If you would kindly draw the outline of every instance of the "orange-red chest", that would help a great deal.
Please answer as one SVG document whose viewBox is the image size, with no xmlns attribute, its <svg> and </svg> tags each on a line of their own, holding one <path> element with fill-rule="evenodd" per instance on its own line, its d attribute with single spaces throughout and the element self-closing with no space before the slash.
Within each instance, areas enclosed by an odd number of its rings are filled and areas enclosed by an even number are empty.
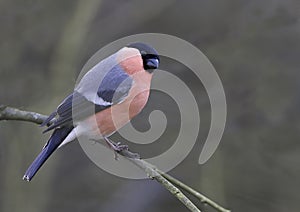
<svg viewBox="0 0 300 212">
<path fill-rule="evenodd" d="M 143 69 L 143 65 L 140 56 L 135 56 L 129 58 L 125 60 L 120 63 L 122 68 L 131 76 L 133 80 L 133 84 L 130 90 L 128 95 L 123 102 L 119 103 L 96 114 L 96 116 L 92 116 L 87 119 L 88 123 L 93 123 L 92 130 L 95 133 L 100 132 L 102 136 L 109 136 L 117 130 L 124 126 L 127 123 L 143 109 L 147 102 L 149 97 L 152 74 L 148 73 Z"/>
</svg>

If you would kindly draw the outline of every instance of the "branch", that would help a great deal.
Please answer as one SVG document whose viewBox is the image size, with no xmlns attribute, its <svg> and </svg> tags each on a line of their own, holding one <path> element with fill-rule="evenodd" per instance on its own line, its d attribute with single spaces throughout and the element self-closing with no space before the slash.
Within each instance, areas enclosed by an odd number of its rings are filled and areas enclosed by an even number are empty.
<svg viewBox="0 0 300 212">
<path fill-rule="evenodd" d="M 43 122 L 48 116 L 43 115 L 38 113 L 20 110 L 19 109 L 10 107 L 3 105 L 0 104 L 0 121 L 3 120 L 12 120 L 25 121 L 34 123 L 38 124 L 42 124 Z"/>
<path fill-rule="evenodd" d="M 224 208 L 218 204 L 192 188 L 185 184 L 168 174 L 161 171 L 156 168 L 156 170 L 157 172 L 168 180 L 175 185 L 181 188 L 189 193 L 194 196 L 201 201 L 201 203 L 210 205 L 212 207 L 221 212 L 230 212 L 230 210 Z"/>
<path fill-rule="evenodd" d="M 175 186 L 168 180 L 162 175 L 158 172 L 156 167 L 149 163 L 141 159 L 137 158 L 136 157 L 137 153 L 133 153 L 128 150 L 122 150 L 122 151 L 118 153 L 123 156 L 137 166 L 144 170 L 148 177 L 155 180 L 162 185 L 173 195 L 187 207 L 190 211 L 195 212 L 200 212 L 200 210 Z M 131 157 L 134 156 L 134 158 Z"/>
<path fill-rule="evenodd" d="M 119 152 L 119 154 L 123 156 L 130 161 L 140 168 L 145 171 L 145 172 L 150 178 L 155 180 L 162 185 L 173 195 L 185 205 L 190 211 L 195 212 L 201 212 L 179 189 L 175 186 L 177 186 L 186 191 L 200 200 L 202 204 L 207 204 L 209 205 L 218 211 L 223 212 L 229 212 L 231 211 L 222 207 L 216 203 L 182 182 L 167 174 L 158 169 L 153 165 L 141 159 L 137 158 L 137 154 L 130 151 L 126 149 Z M 45 120 L 48 116 L 33 112 L 20 110 L 16 108 L 6 106 L 0 104 L 0 120 L 14 120 L 25 121 L 40 124 Z"/>
</svg>

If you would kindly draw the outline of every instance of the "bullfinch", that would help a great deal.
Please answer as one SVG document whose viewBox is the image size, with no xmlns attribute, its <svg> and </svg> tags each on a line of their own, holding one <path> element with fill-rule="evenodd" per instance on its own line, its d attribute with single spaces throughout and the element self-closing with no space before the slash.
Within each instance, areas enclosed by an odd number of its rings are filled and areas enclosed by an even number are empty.
<svg viewBox="0 0 300 212">
<path fill-rule="evenodd" d="M 148 99 L 150 91 L 150 87 L 153 71 L 158 68 L 159 62 L 159 56 L 157 51 L 150 46 L 144 43 L 137 42 L 130 44 L 98 63 L 85 74 L 76 86 L 73 93 L 66 97 L 53 113 L 45 120 L 42 126 L 49 126 L 44 132 L 54 131 L 40 153 L 28 168 L 23 179 L 29 182 L 48 158 L 56 149 L 74 140 L 79 136 L 83 135 L 92 140 L 104 139 L 111 149 L 118 152 L 122 150 L 123 145 L 113 143 L 108 137 L 127 123 L 143 109 Z"/>
</svg>

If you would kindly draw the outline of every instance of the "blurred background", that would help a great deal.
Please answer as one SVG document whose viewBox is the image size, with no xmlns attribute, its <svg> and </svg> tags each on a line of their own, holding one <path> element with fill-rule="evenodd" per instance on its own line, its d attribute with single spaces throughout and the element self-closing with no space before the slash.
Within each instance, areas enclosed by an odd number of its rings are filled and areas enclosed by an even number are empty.
<svg viewBox="0 0 300 212">
<path fill-rule="evenodd" d="M 169 173 L 233 211 L 300 211 L 300 150 L 299 137 L 300 125 L 299 116 L 300 98 L 299 94 L 300 19 L 300 9 L 299 2 L 295 0 L 251 1 L 241 0 L 221 1 L 207 0 L 203 1 L 155 0 L 150 1 L 128 0 L 91 0 L 87 1 L 77 0 L 52 1 L 48 0 L 1 0 L 0 8 L 0 103 L 45 114 L 52 112 L 64 97 L 72 92 L 76 78 L 85 62 L 101 47 L 119 38 L 137 33 L 154 32 L 175 35 L 197 46 L 210 60 L 216 69 L 223 83 L 227 99 L 228 113 L 226 128 L 221 143 L 212 158 L 203 165 L 198 165 L 197 161 L 208 132 L 210 123 L 210 104 L 203 85 L 182 65 L 167 59 L 162 61 L 162 68 L 178 76 L 188 84 L 196 97 L 199 105 L 201 117 L 201 127 L 197 143 L 187 158 Z M 50 211 L 188 211 L 179 201 L 154 180 L 129 180 L 110 175 L 93 164 L 83 152 L 77 141 L 57 151 L 47 162 L 30 184 L 22 180 L 24 172 L 43 146 L 49 135 L 42 134 L 42 129 L 31 123 L 7 121 L 0 123 L 0 165 L 2 177 L 0 183 L 0 211 L 29 211 L 33 212 Z M 176 117 L 176 107 L 172 108 L 170 99 L 162 97 L 160 93 L 153 92 L 145 110 L 133 121 L 138 130 L 148 129 L 147 115 L 154 109 L 168 110 L 169 116 Z M 176 119 L 170 119 L 171 126 L 168 134 L 149 146 L 129 144 L 132 150 L 139 152 L 144 158 L 159 154 L 170 147 L 178 129 Z M 214 211 L 208 206 L 204 206 L 191 197 L 203 211 Z"/>
</svg>

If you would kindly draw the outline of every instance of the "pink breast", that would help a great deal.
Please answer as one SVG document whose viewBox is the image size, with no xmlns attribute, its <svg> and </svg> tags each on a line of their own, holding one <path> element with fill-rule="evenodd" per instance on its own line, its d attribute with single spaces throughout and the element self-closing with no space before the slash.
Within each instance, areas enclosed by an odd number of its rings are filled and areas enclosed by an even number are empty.
<svg viewBox="0 0 300 212">
<path fill-rule="evenodd" d="M 147 79 L 149 77 L 147 72 L 146 78 L 141 78 L 144 80 L 137 79 L 142 75 L 139 74 L 132 78 L 137 78 L 135 82 L 126 99 L 122 103 L 114 105 L 113 106 L 102 111 L 96 114 L 96 116 L 92 116 L 87 119 L 87 123 L 93 123 L 97 123 L 97 125 L 93 124 L 92 129 L 95 132 L 100 131 L 103 136 L 107 136 L 110 135 L 122 127 L 138 114 L 139 114 L 146 104 L 147 103 L 150 91 L 150 85 L 151 79 Z M 96 118 L 96 122 L 95 121 Z"/>
</svg>

